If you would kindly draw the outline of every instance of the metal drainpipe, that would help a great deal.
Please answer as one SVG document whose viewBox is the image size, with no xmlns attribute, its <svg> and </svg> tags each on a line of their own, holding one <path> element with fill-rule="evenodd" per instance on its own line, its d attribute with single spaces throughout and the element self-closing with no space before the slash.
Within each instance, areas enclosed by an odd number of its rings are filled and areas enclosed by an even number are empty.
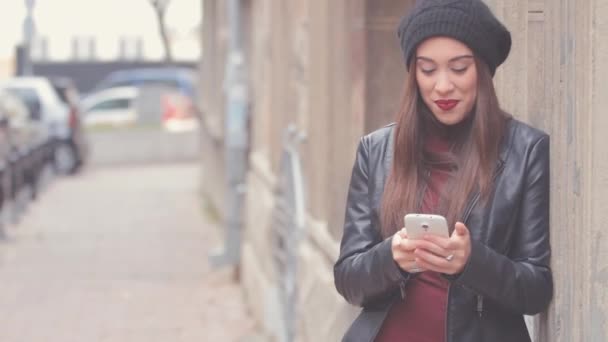
<svg viewBox="0 0 608 342">
<path fill-rule="evenodd" d="M 245 180 L 247 168 L 249 135 L 248 128 L 248 107 L 249 97 L 246 79 L 247 71 L 242 44 L 241 17 L 241 5 L 240 0 L 228 0 L 229 43 L 228 56 L 226 64 L 224 89 L 227 94 L 227 100 L 225 126 L 225 164 L 227 176 L 226 213 L 224 220 L 225 233 L 223 250 L 210 254 L 210 264 L 216 268 L 224 266 L 236 265 L 240 262 L 241 240 L 241 234 L 243 227 L 243 211 L 246 188 Z"/>
</svg>

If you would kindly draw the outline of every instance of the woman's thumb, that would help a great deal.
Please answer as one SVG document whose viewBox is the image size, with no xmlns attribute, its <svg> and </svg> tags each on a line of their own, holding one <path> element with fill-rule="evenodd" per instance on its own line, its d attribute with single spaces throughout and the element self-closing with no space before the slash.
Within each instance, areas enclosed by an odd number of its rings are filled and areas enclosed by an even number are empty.
<svg viewBox="0 0 608 342">
<path fill-rule="evenodd" d="M 461 222 L 457 222 L 455 226 L 455 229 L 458 234 L 458 235 L 462 236 L 466 236 L 468 232 L 468 231 L 465 225 Z"/>
<path fill-rule="evenodd" d="M 392 245 L 395 246 L 399 245 L 401 243 L 402 239 L 402 238 L 398 231 L 393 237 L 392 241 Z"/>
</svg>

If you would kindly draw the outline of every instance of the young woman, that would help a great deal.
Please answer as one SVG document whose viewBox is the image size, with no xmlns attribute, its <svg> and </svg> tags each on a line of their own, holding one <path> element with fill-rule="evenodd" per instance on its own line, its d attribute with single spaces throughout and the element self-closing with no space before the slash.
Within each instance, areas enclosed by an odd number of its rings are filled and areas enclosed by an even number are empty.
<svg viewBox="0 0 608 342">
<path fill-rule="evenodd" d="M 531 340 L 522 315 L 538 313 L 546 309 L 552 299 L 552 275 L 549 263 L 549 135 L 514 119 L 500 109 L 492 80 L 495 70 L 508 56 L 511 45 L 511 35 L 481 0 L 423 0 L 402 20 L 398 34 L 408 71 L 405 91 L 397 122 L 363 137 L 358 148 L 348 195 L 344 230 L 339 258 L 334 267 L 336 289 L 347 301 L 364 309 L 344 336 L 344 341 L 454 341 L 510 342 Z M 449 239 L 431 235 L 419 239 L 409 239 L 403 227 L 403 216 L 409 213 L 426 213 L 443 215 L 452 231 Z"/>
</svg>

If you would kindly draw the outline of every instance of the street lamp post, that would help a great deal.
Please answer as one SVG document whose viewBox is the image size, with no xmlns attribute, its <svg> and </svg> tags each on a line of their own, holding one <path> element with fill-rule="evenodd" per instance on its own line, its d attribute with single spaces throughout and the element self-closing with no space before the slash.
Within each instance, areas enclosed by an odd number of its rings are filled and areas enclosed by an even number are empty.
<svg viewBox="0 0 608 342">
<path fill-rule="evenodd" d="M 25 0 L 26 11 L 26 16 L 23 23 L 23 37 L 22 52 L 23 50 L 22 59 L 22 68 L 21 73 L 24 75 L 31 75 L 33 71 L 31 59 L 31 48 L 32 44 L 35 34 L 35 26 L 33 17 L 33 13 L 35 5 L 35 0 Z"/>
</svg>

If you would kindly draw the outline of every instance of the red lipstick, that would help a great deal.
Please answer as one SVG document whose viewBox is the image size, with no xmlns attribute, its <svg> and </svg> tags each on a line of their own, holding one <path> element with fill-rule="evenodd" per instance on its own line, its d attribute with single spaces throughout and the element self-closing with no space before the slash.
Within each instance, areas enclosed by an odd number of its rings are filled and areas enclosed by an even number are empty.
<svg viewBox="0 0 608 342">
<path fill-rule="evenodd" d="M 454 108 L 459 102 L 458 100 L 453 100 L 449 99 L 451 100 L 439 100 L 435 101 L 438 107 L 445 111 L 448 111 Z"/>
</svg>

